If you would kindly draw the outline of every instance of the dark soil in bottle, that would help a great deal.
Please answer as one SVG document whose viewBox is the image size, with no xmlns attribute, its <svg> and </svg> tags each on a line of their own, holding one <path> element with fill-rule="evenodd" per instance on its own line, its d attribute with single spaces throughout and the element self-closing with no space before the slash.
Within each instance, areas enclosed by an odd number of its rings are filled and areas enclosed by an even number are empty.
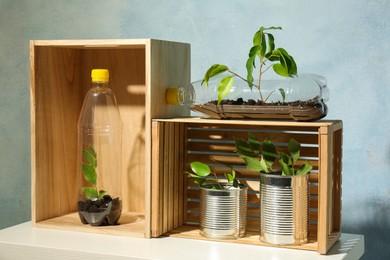
<svg viewBox="0 0 390 260">
<path fill-rule="evenodd" d="M 118 198 L 112 199 L 110 195 L 105 195 L 102 199 L 98 200 L 93 200 L 87 199 L 78 201 L 78 211 L 80 219 L 83 224 L 89 224 L 92 226 L 96 226 L 117 225 L 119 218 L 121 214 L 122 206 L 122 201 Z"/>
<path fill-rule="evenodd" d="M 267 103 L 260 100 L 249 99 L 248 101 L 244 101 L 241 97 L 236 100 L 229 100 L 231 99 L 223 100 L 221 101 L 220 105 L 237 105 L 258 106 L 300 106 L 305 107 L 303 106 L 316 107 L 322 107 L 322 100 L 321 102 L 316 98 L 310 99 L 312 100 L 300 101 L 301 100 L 290 102 L 279 102 L 281 101 L 275 102 L 267 102 Z M 217 106 L 218 102 L 219 101 L 215 100 L 214 100 L 209 103 L 211 103 Z"/>
</svg>

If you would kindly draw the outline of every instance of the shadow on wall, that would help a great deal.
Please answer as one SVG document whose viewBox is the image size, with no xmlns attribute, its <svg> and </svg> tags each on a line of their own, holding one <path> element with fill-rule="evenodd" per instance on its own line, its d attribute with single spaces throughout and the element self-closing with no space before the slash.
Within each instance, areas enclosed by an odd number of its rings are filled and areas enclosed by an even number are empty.
<svg viewBox="0 0 390 260">
<path fill-rule="evenodd" d="M 349 222 L 345 221 L 342 224 L 342 232 L 346 233 L 363 234 L 365 241 L 365 253 L 361 259 L 365 259 L 369 260 L 374 259 L 390 259 L 390 206 L 376 202 L 377 203 L 365 203 L 361 205 L 353 205 L 359 208 L 359 210 L 353 213 L 364 214 L 360 217 L 367 220 L 365 223 L 357 223 L 353 221 Z M 347 210 L 346 212 L 351 212 Z"/>
</svg>

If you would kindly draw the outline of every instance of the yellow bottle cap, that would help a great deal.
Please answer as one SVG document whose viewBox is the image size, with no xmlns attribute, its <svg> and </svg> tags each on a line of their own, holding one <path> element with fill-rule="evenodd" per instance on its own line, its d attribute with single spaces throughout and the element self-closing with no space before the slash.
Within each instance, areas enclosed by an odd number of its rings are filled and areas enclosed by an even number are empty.
<svg viewBox="0 0 390 260">
<path fill-rule="evenodd" d="M 109 78 L 109 71 L 106 69 L 93 69 L 91 72 L 92 81 L 95 82 L 108 82 Z"/>
<path fill-rule="evenodd" d="M 179 104 L 178 96 L 179 94 L 179 89 L 177 88 L 168 88 L 166 91 L 166 100 L 167 104 L 171 105 L 175 105 Z"/>
</svg>

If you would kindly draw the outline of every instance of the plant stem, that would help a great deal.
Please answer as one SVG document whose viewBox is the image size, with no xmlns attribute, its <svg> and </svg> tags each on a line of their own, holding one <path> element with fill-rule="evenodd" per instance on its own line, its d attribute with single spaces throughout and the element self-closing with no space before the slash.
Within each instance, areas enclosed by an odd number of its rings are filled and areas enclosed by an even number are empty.
<svg viewBox="0 0 390 260">
<path fill-rule="evenodd" d="M 261 72 L 261 75 L 265 73 L 267 70 L 273 66 L 273 64 L 271 64 L 271 65 L 267 67 L 264 71 Z"/>
<path fill-rule="evenodd" d="M 263 102 L 264 101 L 261 90 L 261 82 L 262 72 L 263 62 L 261 61 L 260 60 L 259 76 L 258 82 L 258 86 L 257 87 L 259 92 L 260 98 L 260 100 Z"/>
<path fill-rule="evenodd" d="M 229 69 L 228 68 L 228 72 L 229 72 L 235 76 L 236 76 L 249 84 L 251 84 L 253 88 L 254 85 L 259 91 L 260 95 L 260 100 L 263 101 L 263 95 L 261 94 L 260 87 L 260 78 L 262 73 L 260 73 L 259 81 L 258 85 L 254 84 L 250 82 L 246 79 L 245 79 L 233 71 Z M 262 66 L 261 64 L 260 67 Z M 261 72 L 261 67 L 260 70 Z"/>
<path fill-rule="evenodd" d="M 228 72 L 229 72 L 234 75 L 248 83 L 251 84 L 251 85 L 257 87 L 255 88 L 260 88 L 258 86 L 252 83 L 251 83 L 246 79 L 242 77 L 238 74 L 234 72 L 229 69 L 228 68 Z"/>
<path fill-rule="evenodd" d="M 222 185 L 219 183 L 217 175 L 215 172 L 212 172 L 215 178 L 215 180 L 217 184 L 221 190 L 223 189 Z"/>
</svg>

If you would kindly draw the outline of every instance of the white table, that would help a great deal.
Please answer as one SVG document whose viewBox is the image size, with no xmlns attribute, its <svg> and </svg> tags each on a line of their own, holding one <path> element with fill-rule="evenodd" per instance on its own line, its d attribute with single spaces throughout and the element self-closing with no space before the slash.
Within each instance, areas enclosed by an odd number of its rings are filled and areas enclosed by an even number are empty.
<svg viewBox="0 0 390 260">
<path fill-rule="evenodd" d="M 95 260 L 102 259 L 118 260 L 127 259 L 165 259 L 174 260 L 211 259 L 215 260 L 242 259 L 267 259 L 272 260 L 285 259 L 292 260 L 296 259 L 305 260 L 326 259 L 330 260 L 343 259 L 358 259 L 364 254 L 364 235 L 342 234 L 341 239 L 335 244 L 327 255 L 320 255 L 316 252 L 268 247 L 196 240 L 168 237 L 148 239 L 94 234 L 68 231 L 52 230 L 32 227 L 31 222 L 26 222 L 0 231 L 0 260 L 6 260 L 10 259 L 14 260 L 23 259 L 33 260 L 72 259 L 91 259 Z"/>
</svg>

